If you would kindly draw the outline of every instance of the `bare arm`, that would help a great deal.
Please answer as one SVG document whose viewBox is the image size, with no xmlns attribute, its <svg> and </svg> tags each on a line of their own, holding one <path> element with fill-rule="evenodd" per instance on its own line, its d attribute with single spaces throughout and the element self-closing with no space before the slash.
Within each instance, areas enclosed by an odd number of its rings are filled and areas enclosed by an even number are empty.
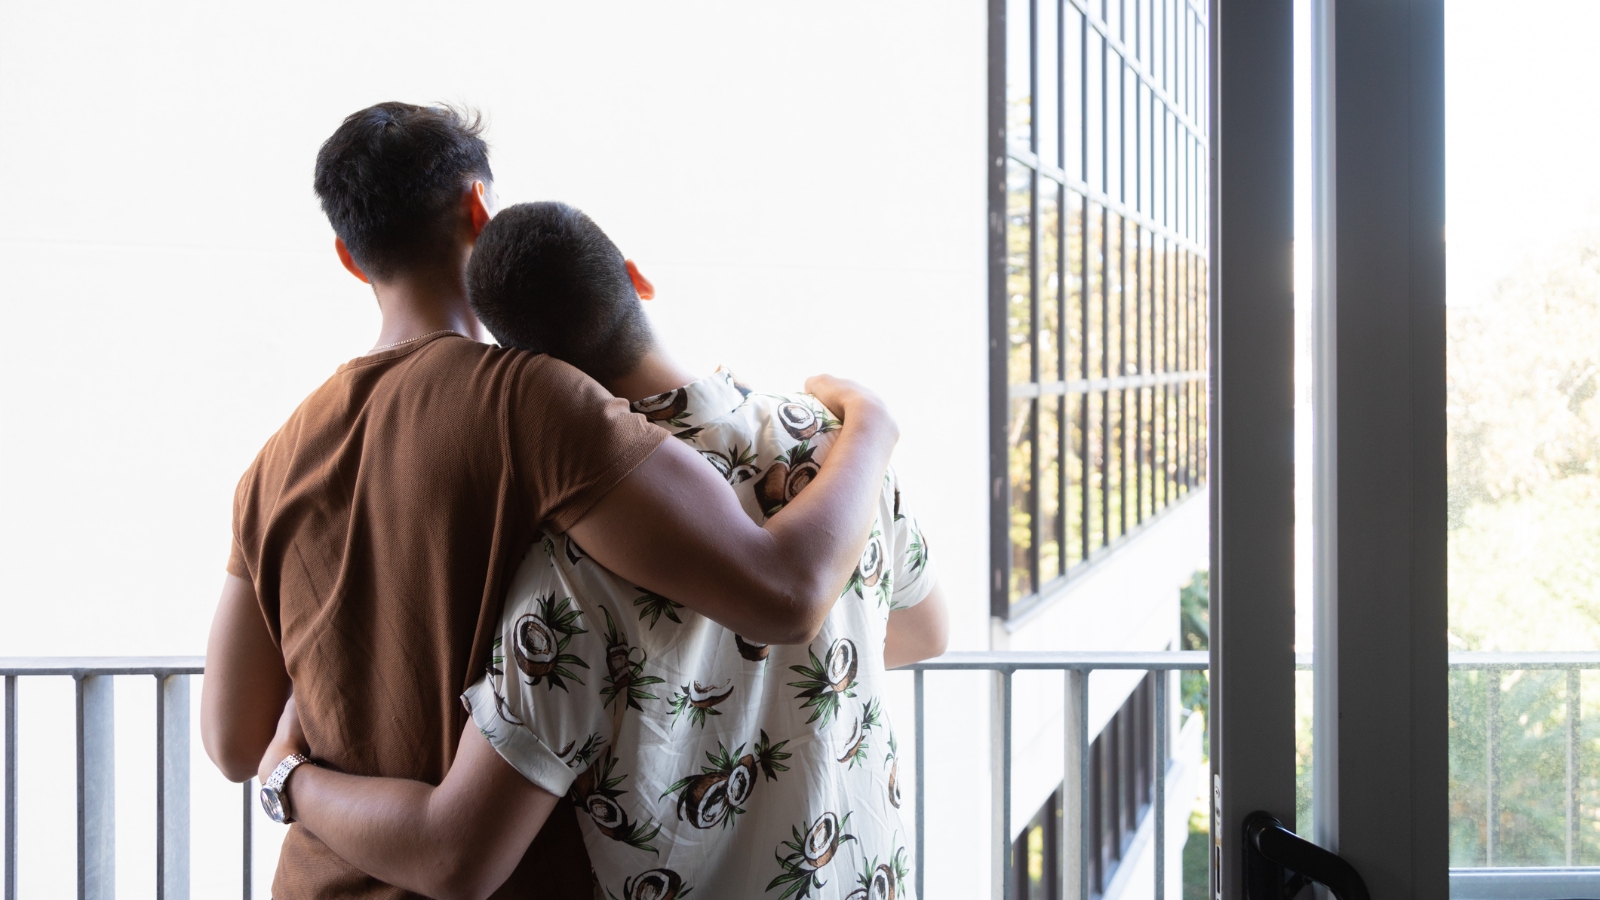
<svg viewBox="0 0 1600 900">
<path fill-rule="evenodd" d="M 209 635 L 201 701 L 201 736 L 207 754 L 229 780 L 241 783 L 254 775 L 262 754 L 272 738 L 291 686 L 279 648 L 271 637 L 251 583 L 229 573 L 225 581 Z"/>
<path fill-rule="evenodd" d="M 535 786 L 503 760 L 469 720 L 464 729 L 453 764 L 439 787 L 412 780 L 356 776 L 313 766 L 301 766 L 292 773 L 286 789 L 294 818 L 350 864 L 389 884 L 439 900 L 483 900 L 509 878 L 558 801 L 556 796 Z M 259 763 L 262 780 L 289 753 L 306 752 L 291 700 L 276 737 Z"/>
<path fill-rule="evenodd" d="M 595 559 L 616 574 L 648 590 L 679 601 L 750 640 L 778 644 L 806 643 L 814 637 L 860 558 L 898 430 L 879 399 L 851 383 L 819 375 L 806 388 L 842 417 L 844 425 L 816 480 L 762 527 L 751 521 L 724 480 L 691 449 L 677 440 L 667 441 L 570 529 L 571 536 Z"/>
<path fill-rule="evenodd" d="M 945 652 L 948 639 L 948 612 L 941 585 L 936 584 L 920 603 L 912 607 L 891 611 L 889 618 L 884 653 L 885 667 L 891 669 L 939 656 Z"/>
</svg>

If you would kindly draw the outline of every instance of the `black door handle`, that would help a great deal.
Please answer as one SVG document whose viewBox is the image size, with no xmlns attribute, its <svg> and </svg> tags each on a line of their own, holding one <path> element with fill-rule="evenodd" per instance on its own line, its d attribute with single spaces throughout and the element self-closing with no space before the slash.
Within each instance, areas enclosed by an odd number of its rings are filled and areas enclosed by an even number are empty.
<svg viewBox="0 0 1600 900">
<path fill-rule="evenodd" d="M 1341 857 L 1302 838 L 1285 828 L 1279 820 L 1266 812 L 1256 811 L 1244 819 L 1243 877 L 1246 900 L 1290 900 L 1309 883 L 1316 882 L 1326 886 L 1338 900 L 1370 900 L 1370 895 L 1360 874 Z"/>
</svg>

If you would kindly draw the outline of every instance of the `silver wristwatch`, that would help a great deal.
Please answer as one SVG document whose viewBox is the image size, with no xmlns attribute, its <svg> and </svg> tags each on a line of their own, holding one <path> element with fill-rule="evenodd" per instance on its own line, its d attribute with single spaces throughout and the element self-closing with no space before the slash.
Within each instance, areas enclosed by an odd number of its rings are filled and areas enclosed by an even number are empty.
<svg viewBox="0 0 1600 900">
<path fill-rule="evenodd" d="M 311 762 L 306 756 L 296 753 L 287 757 L 275 768 L 261 788 L 259 796 L 263 807 L 269 818 L 280 824 L 288 824 L 295 821 L 293 817 L 285 789 L 285 785 L 292 772 L 299 766 Z"/>
</svg>

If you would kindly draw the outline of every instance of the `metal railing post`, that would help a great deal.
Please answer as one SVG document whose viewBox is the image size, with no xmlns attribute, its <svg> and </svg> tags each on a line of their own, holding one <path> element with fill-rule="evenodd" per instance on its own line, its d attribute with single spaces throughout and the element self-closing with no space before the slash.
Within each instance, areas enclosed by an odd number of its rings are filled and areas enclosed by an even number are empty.
<svg viewBox="0 0 1600 900">
<path fill-rule="evenodd" d="M 1155 761 L 1154 784 L 1154 900 L 1165 900 L 1166 876 L 1166 784 L 1169 729 L 1168 690 L 1169 672 L 1155 671 L 1151 673 L 1154 683 L 1154 749 Z"/>
<path fill-rule="evenodd" d="M 1089 672 L 1079 669 L 1065 670 L 1064 696 L 1064 745 L 1061 828 L 1059 853 L 1061 880 L 1059 895 L 1063 900 L 1089 900 L 1088 881 L 1088 740 L 1087 689 Z"/>
<path fill-rule="evenodd" d="M 76 678 L 77 786 L 77 876 L 79 900 L 113 900 L 115 891 L 114 691 L 112 675 L 85 675 Z"/>
<path fill-rule="evenodd" d="M 924 898 L 925 874 L 925 827 L 926 819 L 925 796 L 925 698 L 924 671 L 919 669 L 914 672 L 915 717 L 914 726 L 915 752 L 915 838 L 916 844 L 915 875 L 916 897 Z"/>
<path fill-rule="evenodd" d="M 253 789 L 254 779 L 248 779 L 243 783 L 242 824 L 242 900 L 251 900 L 253 892 L 253 808 L 256 798 Z"/>
<path fill-rule="evenodd" d="M 4 780 L 5 799 L 4 814 L 4 863 L 5 869 L 4 900 L 16 900 L 17 896 L 17 682 L 16 676 L 8 675 L 5 679 L 4 744 L 5 761 Z"/>
<path fill-rule="evenodd" d="M 188 900 L 190 873 L 190 675 L 156 675 L 157 699 L 157 900 Z"/>
<path fill-rule="evenodd" d="M 1580 694 L 1581 688 L 1580 669 L 1567 669 L 1566 752 L 1566 866 L 1577 866 L 1578 830 L 1579 813 L 1578 804 L 1579 761 L 1579 727 L 1581 720 Z"/>
<path fill-rule="evenodd" d="M 991 731 L 991 765 L 993 845 L 992 852 L 992 895 L 995 900 L 1012 900 L 1011 827 L 1011 777 L 1012 711 L 1011 694 L 1013 674 L 1008 668 L 993 672 L 991 721 L 997 724 Z"/>
<path fill-rule="evenodd" d="M 1498 777 L 1498 749 L 1500 725 L 1501 673 L 1499 669 L 1486 669 L 1485 673 L 1486 691 L 1486 836 L 1486 866 L 1494 866 L 1498 839 L 1498 806 L 1496 792 Z"/>
</svg>

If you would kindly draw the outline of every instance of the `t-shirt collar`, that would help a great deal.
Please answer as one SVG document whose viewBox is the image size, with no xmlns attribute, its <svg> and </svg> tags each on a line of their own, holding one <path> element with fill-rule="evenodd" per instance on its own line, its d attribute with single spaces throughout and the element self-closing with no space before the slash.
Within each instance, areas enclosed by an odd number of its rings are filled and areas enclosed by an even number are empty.
<svg viewBox="0 0 1600 900">
<path fill-rule="evenodd" d="M 682 387 L 636 401 L 630 405 L 634 411 L 642 414 L 653 423 L 680 437 L 724 416 L 740 406 L 750 391 L 737 383 L 731 371 L 720 367 L 716 372 Z"/>
</svg>

